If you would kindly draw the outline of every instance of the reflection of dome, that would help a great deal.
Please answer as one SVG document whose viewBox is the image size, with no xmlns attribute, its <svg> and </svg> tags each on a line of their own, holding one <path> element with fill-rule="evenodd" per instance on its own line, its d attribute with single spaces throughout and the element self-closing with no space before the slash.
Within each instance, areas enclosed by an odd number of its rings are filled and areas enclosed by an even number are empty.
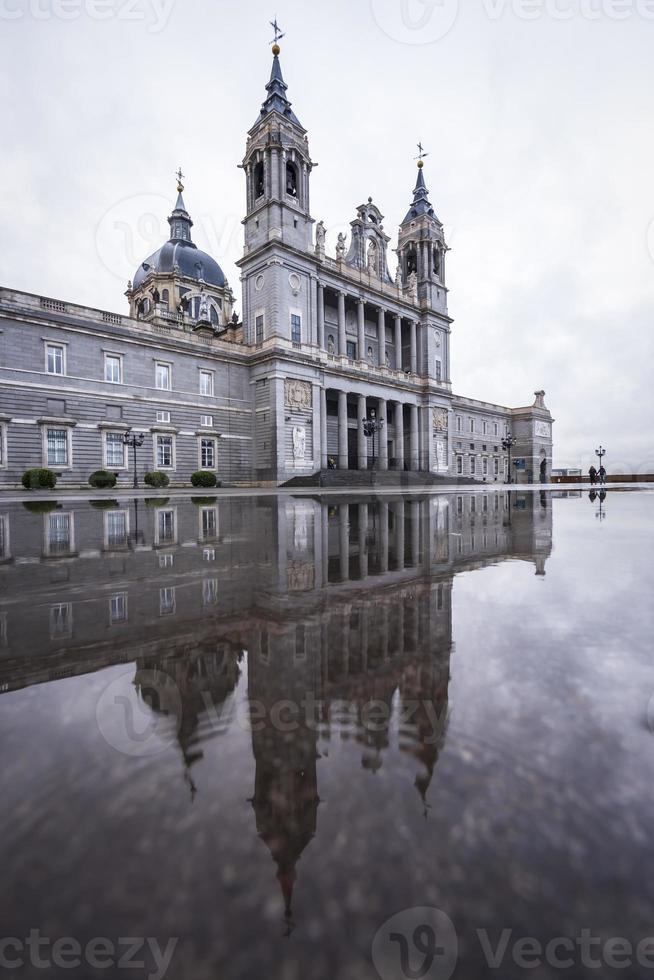
<svg viewBox="0 0 654 980">
<path fill-rule="evenodd" d="M 224 288 L 226 280 L 224 273 L 216 261 L 206 253 L 197 248 L 193 242 L 169 240 L 140 266 L 134 275 L 133 287 L 138 289 L 150 272 L 170 274 L 174 272 L 183 277 L 204 281 L 208 285 Z"/>
<path fill-rule="evenodd" d="M 226 278 L 218 263 L 209 255 L 196 247 L 191 238 L 191 228 L 193 223 L 185 207 L 182 195 L 183 186 L 179 183 L 177 201 L 174 209 L 168 220 L 171 230 L 171 237 L 165 244 L 143 262 L 136 272 L 133 281 L 133 288 L 137 289 L 144 281 L 150 273 L 175 274 L 184 277 L 202 281 L 208 285 L 224 289 L 226 282 Z"/>
</svg>

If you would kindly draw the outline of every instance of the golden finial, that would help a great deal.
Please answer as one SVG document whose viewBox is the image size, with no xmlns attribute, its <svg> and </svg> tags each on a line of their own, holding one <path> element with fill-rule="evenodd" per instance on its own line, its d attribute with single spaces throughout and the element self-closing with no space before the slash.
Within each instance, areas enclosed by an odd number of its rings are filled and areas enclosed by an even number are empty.
<svg viewBox="0 0 654 980">
<path fill-rule="evenodd" d="M 184 186 L 182 182 L 185 176 L 182 171 L 180 166 L 175 174 L 177 178 L 177 189 L 178 193 L 182 193 L 184 190 Z"/>
<path fill-rule="evenodd" d="M 281 38 L 285 36 L 281 30 L 278 24 L 276 15 L 274 21 L 270 22 L 270 24 L 273 28 L 275 33 L 274 39 L 272 43 L 272 51 L 273 55 L 278 56 L 281 50 L 278 42 Z"/>
</svg>

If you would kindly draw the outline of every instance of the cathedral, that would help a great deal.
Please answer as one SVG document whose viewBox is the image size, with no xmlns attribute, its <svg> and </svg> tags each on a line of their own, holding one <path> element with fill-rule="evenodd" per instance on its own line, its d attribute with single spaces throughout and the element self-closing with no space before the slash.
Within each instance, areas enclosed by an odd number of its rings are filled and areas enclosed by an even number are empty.
<svg viewBox="0 0 654 980">
<path fill-rule="evenodd" d="M 310 195 L 313 168 L 307 132 L 291 105 L 276 43 L 265 98 L 247 137 L 242 167 L 246 191 L 240 305 L 217 260 L 196 247 L 180 170 L 168 241 L 141 262 L 126 290 L 130 312 L 114 313 L 3 287 L 0 294 L 0 486 L 18 486 L 26 468 L 45 466 L 56 472 L 60 486 L 86 486 L 90 473 L 102 468 L 118 474 L 118 486 L 131 487 L 133 464 L 139 477 L 154 469 L 166 472 L 173 486 L 188 486 L 192 472 L 204 469 L 230 485 L 274 485 L 331 478 L 347 484 L 353 470 L 419 480 L 540 483 L 549 481 L 552 462 L 552 418 L 539 389 L 532 404 L 514 409 L 453 394 L 450 370 L 452 323 L 448 310 L 447 247 L 442 224 L 429 198 L 422 149 L 413 188 L 391 262 L 383 214 L 370 197 L 358 206 L 348 234 L 328 243 L 324 222 L 312 217 Z M 126 433 L 144 435 L 134 462 L 126 444 Z"/>
</svg>

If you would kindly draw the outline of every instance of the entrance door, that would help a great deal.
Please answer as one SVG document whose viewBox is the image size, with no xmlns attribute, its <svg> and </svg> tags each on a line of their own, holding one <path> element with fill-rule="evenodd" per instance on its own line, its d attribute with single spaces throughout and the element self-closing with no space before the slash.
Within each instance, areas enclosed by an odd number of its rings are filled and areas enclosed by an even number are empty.
<svg viewBox="0 0 654 980">
<path fill-rule="evenodd" d="M 545 458 L 540 465 L 540 483 L 547 483 L 547 462 Z"/>
<path fill-rule="evenodd" d="M 356 470 L 358 467 L 358 449 L 357 430 L 350 428 L 348 431 L 348 468 Z"/>
</svg>

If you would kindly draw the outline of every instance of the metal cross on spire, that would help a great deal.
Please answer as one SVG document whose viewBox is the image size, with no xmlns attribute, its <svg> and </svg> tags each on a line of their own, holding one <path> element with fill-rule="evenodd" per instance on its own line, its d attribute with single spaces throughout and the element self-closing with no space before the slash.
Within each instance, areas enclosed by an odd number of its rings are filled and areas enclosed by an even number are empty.
<svg viewBox="0 0 654 980">
<path fill-rule="evenodd" d="M 414 159 L 421 160 L 429 154 L 428 152 L 424 151 L 424 147 L 420 141 L 417 145 L 417 146 L 419 153 L 419 155 Z"/>
<path fill-rule="evenodd" d="M 282 32 L 280 27 L 277 21 L 276 14 L 275 19 L 269 24 L 273 27 L 275 34 L 274 39 L 272 43 L 277 44 L 279 40 L 285 36 L 285 32 Z"/>
<path fill-rule="evenodd" d="M 182 172 L 181 166 L 175 173 L 178 182 L 177 187 L 179 194 L 184 190 L 184 186 L 182 182 L 185 178 L 185 176 Z"/>
</svg>

